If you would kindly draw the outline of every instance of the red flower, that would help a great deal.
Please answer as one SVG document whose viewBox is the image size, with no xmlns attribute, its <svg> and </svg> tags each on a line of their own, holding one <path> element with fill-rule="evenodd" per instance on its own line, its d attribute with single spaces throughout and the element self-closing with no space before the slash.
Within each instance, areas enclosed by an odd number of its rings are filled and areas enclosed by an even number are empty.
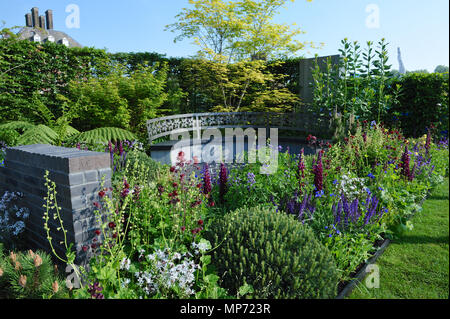
<svg viewBox="0 0 450 319">
<path fill-rule="evenodd" d="M 83 246 L 82 249 L 85 253 L 88 249 L 88 246 Z"/>
<path fill-rule="evenodd" d="M 103 190 L 98 193 L 98 195 L 101 197 L 99 198 L 103 198 L 105 195 L 106 194 L 105 191 L 104 192 Z"/>
<path fill-rule="evenodd" d="M 198 220 L 197 224 L 198 222 L 198 225 L 202 226 L 204 222 L 202 221 L 204 220 L 199 219 L 201 220 Z"/>
<path fill-rule="evenodd" d="M 187 227 L 183 226 L 181 227 L 181 231 L 183 231 L 184 232 L 186 228 Z"/>
<path fill-rule="evenodd" d="M 115 232 L 112 236 L 112 238 L 117 238 L 118 234 L 116 233 Z"/>
<path fill-rule="evenodd" d="M 94 202 L 93 205 L 99 209 L 101 208 L 100 204 L 98 202 Z"/>
<path fill-rule="evenodd" d="M 175 181 L 172 185 L 175 189 L 178 185 Z"/>
<path fill-rule="evenodd" d="M 175 167 L 173 166 L 171 168 L 170 166 L 170 171 L 172 174 L 175 170 Z"/>
<path fill-rule="evenodd" d="M 102 234 L 101 233 L 101 231 L 99 230 L 95 230 L 95 234 L 98 235 Z"/>
<path fill-rule="evenodd" d="M 109 228 L 112 229 L 116 227 L 116 224 L 114 222 L 110 222 L 108 225 Z"/>
</svg>

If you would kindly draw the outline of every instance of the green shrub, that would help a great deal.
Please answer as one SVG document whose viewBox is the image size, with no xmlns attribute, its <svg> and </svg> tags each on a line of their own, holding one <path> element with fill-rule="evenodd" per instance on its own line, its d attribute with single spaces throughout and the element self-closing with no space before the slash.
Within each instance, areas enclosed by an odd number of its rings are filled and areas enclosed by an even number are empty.
<svg viewBox="0 0 450 319">
<path fill-rule="evenodd" d="M 28 299 L 51 298 L 63 298 L 69 296 L 64 281 L 59 278 L 57 268 L 53 264 L 49 255 L 42 251 L 34 252 L 30 250 L 27 252 L 21 252 L 15 253 L 11 251 L 9 255 L 5 255 L 0 249 L 0 298 L 6 298 L 19 299 L 24 298 Z"/>
<path fill-rule="evenodd" d="M 317 241 L 311 229 L 303 225 L 291 216 L 276 213 L 272 210 L 259 206 L 254 208 L 247 208 L 239 209 L 227 215 L 212 225 L 207 235 L 214 246 L 218 246 L 213 255 L 212 260 L 222 277 L 222 286 L 228 289 L 230 294 L 237 294 L 240 287 L 248 284 L 252 286 L 254 291 L 251 297 L 260 298 L 288 298 L 292 299 L 325 298 L 334 298 L 338 281 L 338 276 L 334 262 L 329 251 Z"/>
<path fill-rule="evenodd" d="M 395 79 L 392 85 L 394 86 L 398 84 L 401 85 L 401 93 L 398 99 L 399 103 L 393 106 L 386 115 L 384 120 L 387 124 L 399 126 L 406 136 L 419 137 L 426 133 L 426 129 L 432 125 L 436 126 L 438 135 L 444 130 L 448 135 L 449 123 L 449 99 L 448 95 L 449 89 L 449 73 L 437 73 L 428 74 L 418 73 L 411 73 Z"/>
</svg>

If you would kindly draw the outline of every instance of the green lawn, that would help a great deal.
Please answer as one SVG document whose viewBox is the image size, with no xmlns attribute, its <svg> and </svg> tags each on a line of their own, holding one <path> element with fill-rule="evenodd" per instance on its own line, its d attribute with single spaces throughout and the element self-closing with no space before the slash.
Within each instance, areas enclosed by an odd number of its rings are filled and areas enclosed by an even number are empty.
<svg viewBox="0 0 450 319">
<path fill-rule="evenodd" d="M 444 183 L 436 188 L 424 203 L 423 210 L 411 219 L 415 228 L 391 243 L 383 254 L 376 262 L 379 268 L 380 280 L 379 288 L 366 289 L 364 282 L 356 286 L 349 298 L 355 299 L 381 298 L 400 298 L 413 299 L 436 298 L 449 298 L 449 182 L 448 177 Z"/>
</svg>

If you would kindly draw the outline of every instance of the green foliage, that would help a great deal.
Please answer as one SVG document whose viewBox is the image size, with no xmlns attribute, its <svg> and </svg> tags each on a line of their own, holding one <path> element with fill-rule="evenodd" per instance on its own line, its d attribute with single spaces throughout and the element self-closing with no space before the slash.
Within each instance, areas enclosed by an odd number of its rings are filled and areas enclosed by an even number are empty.
<svg viewBox="0 0 450 319">
<path fill-rule="evenodd" d="M 86 81 L 74 81 L 70 83 L 68 97 L 70 105 L 79 105 L 82 110 L 78 118 L 75 122 L 75 125 L 86 130 L 96 128 L 100 126 L 108 126 L 117 127 L 133 131 L 135 133 L 145 134 L 147 120 L 155 117 L 164 111 L 159 108 L 167 98 L 167 94 L 164 91 L 167 78 L 167 65 L 164 65 L 157 69 L 158 66 L 152 67 L 147 67 L 139 66 L 128 74 L 123 66 L 118 65 L 112 69 L 108 75 L 101 77 L 91 78 Z"/>
<path fill-rule="evenodd" d="M 381 116 L 386 114 L 397 102 L 400 86 L 394 85 L 389 93 L 387 90 L 391 74 L 388 59 L 387 43 L 382 38 L 375 49 L 371 41 L 367 42 L 366 50 L 362 51 L 358 41 L 350 42 L 345 39 L 341 41 L 342 46 L 340 50 L 340 62 L 332 67 L 331 60 L 327 61 L 325 68 L 322 72 L 317 62 L 313 74 L 314 96 L 313 108 L 317 111 L 325 113 L 331 112 L 341 114 L 343 122 L 339 125 L 345 125 L 344 135 L 350 127 L 346 123 L 352 116 L 362 120 L 375 120 L 379 123 Z"/>
<path fill-rule="evenodd" d="M 108 58 L 105 51 L 91 48 L 70 48 L 54 43 L 48 42 L 41 44 L 25 40 L 19 40 L 14 37 L 0 39 L 0 106 L 2 110 L 0 117 L 0 122 L 26 119 L 33 122 L 41 118 L 36 115 L 36 96 L 57 117 L 62 115 L 61 103 L 56 96 L 67 94 L 67 84 L 72 80 L 81 80 L 93 75 L 99 75 L 105 73 L 107 69 L 106 62 Z"/>
<path fill-rule="evenodd" d="M 150 180 L 154 180 L 158 178 L 162 170 L 166 167 L 160 163 L 154 160 L 145 153 L 141 151 L 130 151 L 127 156 L 127 165 L 130 167 L 135 167 L 136 163 L 140 163 L 141 166 L 146 167 L 148 173 L 148 177 Z"/>
<path fill-rule="evenodd" d="M 177 22 L 165 27 L 180 34 L 175 38 L 175 42 L 188 38 L 193 40 L 200 48 L 199 55 L 215 61 L 238 61 L 254 59 L 265 59 L 293 54 L 303 48 L 304 44 L 294 38 L 303 32 L 298 28 L 293 28 L 285 24 L 272 23 L 273 17 L 277 14 L 279 9 L 286 4 L 287 0 L 269 0 L 257 1 L 247 0 L 236 2 L 194 0 L 190 0 L 191 8 L 183 8 L 181 13 L 176 16 Z"/>
<path fill-rule="evenodd" d="M 9 256 L 5 255 L 0 249 L 0 298 L 23 299 L 36 299 L 65 298 L 69 295 L 64 281 L 61 279 L 56 266 L 54 266 L 49 255 L 42 251 L 34 252 L 30 250 L 27 252 L 10 252 Z"/>
<path fill-rule="evenodd" d="M 111 141 L 136 140 L 136 136 L 129 131 L 120 128 L 114 127 L 102 127 L 95 129 L 89 131 L 83 132 L 74 136 L 74 137 L 69 140 L 71 141 L 83 143 L 107 143 Z"/>
<path fill-rule="evenodd" d="M 326 63 L 325 70 L 321 70 L 317 64 L 313 72 L 314 86 L 314 99 L 313 108 L 320 112 L 333 112 L 334 117 L 335 139 L 341 139 L 346 136 L 348 130 L 352 130 L 356 118 L 366 120 L 380 119 L 380 115 L 386 114 L 391 104 L 396 103 L 396 98 L 399 93 L 400 86 L 396 86 L 392 95 L 386 94 L 387 80 L 390 73 L 390 65 L 388 65 L 387 43 L 382 39 L 374 53 L 373 43 L 368 40 L 366 49 L 363 53 L 357 40 L 352 43 L 344 39 L 340 51 L 341 56 L 340 61 L 337 65 L 332 66 L 330 58 Z"/>
<path fill-rule="evenodd" d="M 394 125 L 402 129 L 406 136 L 418 137 L 426 133 L 426 129 L 434 125 L 439 135 L 441 131 L 447 131 L 448 137 L 449 123 L 449 74 L 448 73 L 434 73 L 430 74 L 418 73 L 413 73 L 407 74 L 393 80 L 391 88 L 398 85 L 402 87 L 401 93 L 398 97 L 398 103 L 392 106 L 388 113 L 383 117 L 383 121 L 390 125 Z"/>
<path fill-rule="evenodd" d="M 213 262 L 222 276 L 222 284 L 233 294 L 237 294 L 240 287 L 247 283 L 253 287 L 254 291 L 251 296 L 257 298 L 334 298 L 338 279 L 334 262 L 328 250 L 318 242 L 311 230 L 297 221 L 291 216 L 276 213 L 272 210 L 259 207 L 248 209 L 244 208 L 228 214 L 222 219 L 215 222 L 209 230 L 208 236 L 217 248 L 214 252 Z"/>
</svg>

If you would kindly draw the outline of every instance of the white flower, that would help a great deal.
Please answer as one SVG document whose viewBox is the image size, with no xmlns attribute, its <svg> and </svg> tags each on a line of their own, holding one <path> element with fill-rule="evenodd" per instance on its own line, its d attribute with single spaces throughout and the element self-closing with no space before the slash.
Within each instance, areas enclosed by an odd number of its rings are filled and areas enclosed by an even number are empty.
<svg viewBox="0 0 450 319">
<path fill-rule="evenodd" d="M 120 269 L 124 269 L 128 271 L 130 267 L 131 263 L 131 261 L 127 258 L 123 258 L 123 259 L 120 263 Z"/>
</svg>

